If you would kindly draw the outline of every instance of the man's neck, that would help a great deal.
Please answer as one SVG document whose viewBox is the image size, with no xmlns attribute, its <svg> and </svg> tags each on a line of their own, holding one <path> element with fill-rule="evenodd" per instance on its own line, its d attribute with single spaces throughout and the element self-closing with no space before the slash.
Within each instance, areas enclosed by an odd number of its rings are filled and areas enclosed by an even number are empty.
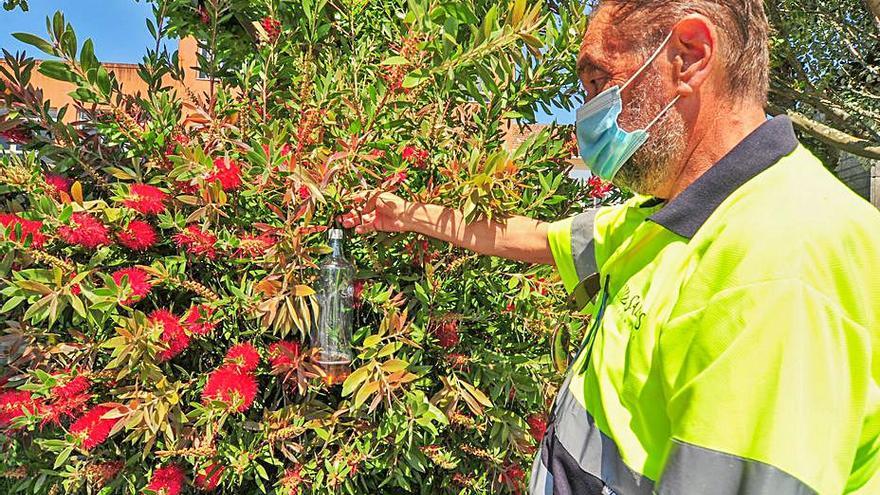
<svg viewBox="0 0 880 495">
<path fill-rule="evenodd" d="M 703 112 L 695 126 L 693 144 L 685 158 L 679 174 L 670 181 L 664 189 L 664 194 L 658 196 L 671 200 L 676 197 L 756 129 L 767 120 L 763 108 L 756 105 L 750 105 L 724 111 Z"/>
</svg>

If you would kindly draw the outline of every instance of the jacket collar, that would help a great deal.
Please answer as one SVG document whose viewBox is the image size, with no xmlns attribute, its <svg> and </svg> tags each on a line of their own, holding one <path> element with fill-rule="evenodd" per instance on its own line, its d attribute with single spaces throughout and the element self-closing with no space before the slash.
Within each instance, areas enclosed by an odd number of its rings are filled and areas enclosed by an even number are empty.
<svg viewBox="0 0 880 495">
<path fill-rule="evenodd" d="M 765 122 L 750 134 L 674 199 L 653 214 L 648 219 L 685 238 L 692 238 L 698 230 L 723 201 L 741 186 L 795 150 L 798 144 L 791 120 L 786 116 L 777 116 Z"/>
</svg>

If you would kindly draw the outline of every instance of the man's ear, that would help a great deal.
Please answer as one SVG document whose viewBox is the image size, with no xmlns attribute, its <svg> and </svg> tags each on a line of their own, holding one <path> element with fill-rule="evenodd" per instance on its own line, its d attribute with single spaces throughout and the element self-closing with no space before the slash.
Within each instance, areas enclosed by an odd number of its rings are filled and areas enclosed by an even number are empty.
<svg viewBox="0 0 880 495">
<path fill-rule="evenodd" d="M 688 96 L 699 90 L 700 86 L 707 80 L 716 65 L 717 35 L 714 24 L 705 16 L 698 14 L 690 14 L 678 22 L 673 28 L 669 51 L 672 59 L 678 94 L 683 97 Z"/>
</svg>

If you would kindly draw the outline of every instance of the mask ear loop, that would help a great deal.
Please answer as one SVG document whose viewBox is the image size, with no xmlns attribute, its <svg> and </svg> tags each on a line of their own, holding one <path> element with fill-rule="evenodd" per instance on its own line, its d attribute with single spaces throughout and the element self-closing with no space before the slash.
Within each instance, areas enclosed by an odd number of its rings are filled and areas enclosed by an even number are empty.
<svg viewBox="0 0 880 495">
<path fill-rule="evenodd" d="M 633 82 L 646 68 L 650 66 L 653 62 L 659 55 L 671 38 L 673 34 L 673 31 L 670 31 L 664 40 L 661 44 L 646 61 L 626 82 L 620 89 L 621 92 Z"/>
<path fill-rule="evenodd" d="M 672 108 L 682 96 L 679 94 L 651 121 L 644 129 L 646 131 L 652 127 Z"/>
</svg>

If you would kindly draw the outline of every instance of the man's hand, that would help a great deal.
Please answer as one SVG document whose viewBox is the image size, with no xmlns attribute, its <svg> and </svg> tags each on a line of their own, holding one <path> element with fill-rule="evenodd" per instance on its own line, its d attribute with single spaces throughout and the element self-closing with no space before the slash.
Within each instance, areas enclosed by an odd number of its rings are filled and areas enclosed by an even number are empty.
<svg viewBox="0 0 880 495">
<path fill-rule="evenodd" d="M 354 201 L 364 205 L 359 209 L 342 216 L 341 220 L 344 228 L 354 228 L 357 233 L 362 234 L 375 231 L 392 232 L 404 232 L 410 230 L 404 219 L 407 209 L 415 206 L 390 192 L 380 192 L 360 196 Z"/>
<path fill-rule="evenodd" d="M 547 234 L 547 224 L 527 217 L 516 216 L 508 218 L 503 222 L 480 220 L 467 224 L 462 212 L 435 205 L 411 202 L 387 192 L 372 192 L 356 197 L 356 207 L 350 212 L 341 216 L 343 227 L 352 228 L 360 234 L 376 231 L 393 232 L 414 232 L 448 242 L 454 245 L 480 253 L 529 263 L 554 264 Z"/>
</svg>

